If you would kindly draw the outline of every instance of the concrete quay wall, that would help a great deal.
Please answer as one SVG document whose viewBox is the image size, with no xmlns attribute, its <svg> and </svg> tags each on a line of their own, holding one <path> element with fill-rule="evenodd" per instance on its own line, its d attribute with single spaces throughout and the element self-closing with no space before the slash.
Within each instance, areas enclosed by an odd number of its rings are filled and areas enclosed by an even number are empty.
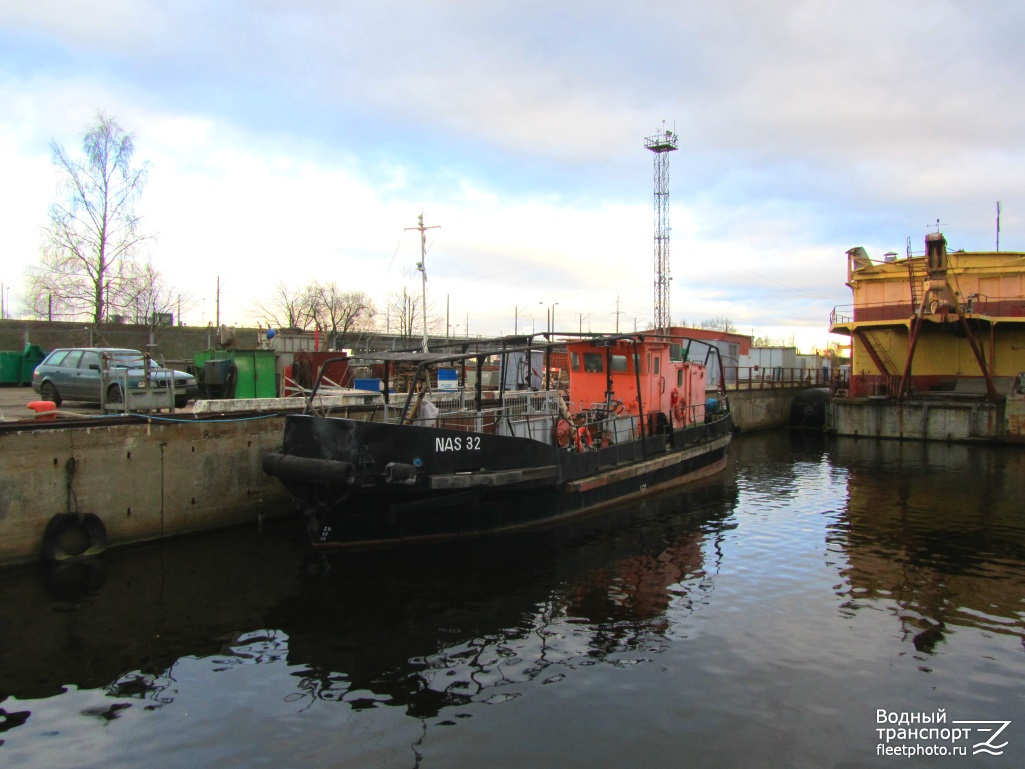
<svg viewBox="0 0 1025 769">
<path fill-rule="evenodd" d="M 731 390 L 728 394 L 734 422 L 741 431 L 754 431 L 788 426 L 790 422 L 792 402 L 801 389 L 782 388 L 774 389 Z"/>
<path fill-rule="evenodd" d="M 48 523 L 55 513 L 93 513 L 105 524 L 108 548 L 258 521 L 259 515 L 274 516 L 290 511 L 283 485 L 262 473 L 262 456 L 281 446 L 284 417 L 278 416 L 259 419 L 228 421 L 155 421 L 141 424 L 0 431 L 0 568 L 41 560 L 44 556 L 43 537 Z"/>
<path fill-rule="evenodd" d="M 854 400 L 833 399 L 827 414 L 826 431 L 843 436 L 866 437 L 909 440 L 1024 443 L 1025 436 L 1025 401 L 1019 396 L 1010 396 L 1004 402 L 992 403 L 983 401 L 929 400 L 860 399 Z"/>
</svg>

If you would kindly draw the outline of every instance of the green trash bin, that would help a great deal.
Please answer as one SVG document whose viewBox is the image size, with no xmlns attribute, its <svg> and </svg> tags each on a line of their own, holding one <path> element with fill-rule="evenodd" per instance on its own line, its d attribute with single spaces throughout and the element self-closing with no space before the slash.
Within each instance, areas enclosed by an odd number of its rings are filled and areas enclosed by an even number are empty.
<svg viewBox="0 0 1025 769">
<path fill-rule="evenodd" d="M 47 353 L 37 344 L 27 344 L 22 353 L 21 383 L 26 386 L 31 385 L 34 371 L 39 364 L 45 358 Z"/>
<path fill-rule="evenodd" d="M 5 385 L 16 385 L 21 383 L 22 373 L 22 354 L 18 352 L 8 351 L 0 351 L 0 384 Z"/>
</svg>

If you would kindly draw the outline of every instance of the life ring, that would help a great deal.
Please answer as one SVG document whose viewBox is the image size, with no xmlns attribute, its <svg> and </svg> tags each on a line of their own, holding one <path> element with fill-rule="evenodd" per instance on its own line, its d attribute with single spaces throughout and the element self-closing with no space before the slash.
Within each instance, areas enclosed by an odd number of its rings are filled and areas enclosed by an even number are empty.
<svg viewBox="0 0 1025 769">
<path fill-rule="evenodd" d="M 675 389 L 670 393 L 670 405 L 673 418 L 676 423 L 682 425 L 686 423 L 686 409 L 684 403 L 680 398 L 679 391 Z"/>
<path fill-rule="evenodd" d="M 566 448 L 570 445 L 571 436 L 573 433 L 573 427 L 569 421 L 565 418 L 561 416 L 557 421 L 553 430 L 555 441 L 559 448 Z"/>
<path fill-rule="evenodd" d="M 43 535 L 43 550 L 47 559 L 53 562 L 94 555 L 106 549 L 107 535 L 104 524 L 97 515 L 89 513 L 63 513 L 54 515 L 48 523 Z"/>
<path fill-rule="evenodd" d="M 586 426 L 581 426 L 577 428 L 574 439 L 576 448 L 578 452 L 583 452 L 587 448 L 591 448 L 593 445 L 593 439 L 589 431 Z"/>
</svg>

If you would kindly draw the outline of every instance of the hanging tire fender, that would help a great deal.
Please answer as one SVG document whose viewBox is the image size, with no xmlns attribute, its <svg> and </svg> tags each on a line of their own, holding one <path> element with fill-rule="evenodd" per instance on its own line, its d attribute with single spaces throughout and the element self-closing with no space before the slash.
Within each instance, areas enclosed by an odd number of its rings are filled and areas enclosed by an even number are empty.
<svg viewBox="0 0 1025 769">
<path fill-rule="evenodd" d="M 54 562 L 91 556 L 99 553 L 106 549 L 107 541 L 107 533 L 103 522 L 97 515 L 89 513 L 61 513 L 53 516 L 47 524 L 43 537 L 43 551 L 47 560 Z"/>
</svg>

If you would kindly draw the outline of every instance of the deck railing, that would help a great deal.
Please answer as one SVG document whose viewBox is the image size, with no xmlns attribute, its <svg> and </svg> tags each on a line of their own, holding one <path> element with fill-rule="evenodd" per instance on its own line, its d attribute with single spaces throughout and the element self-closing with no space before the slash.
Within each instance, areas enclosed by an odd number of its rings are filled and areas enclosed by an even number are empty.
<svg viewBox="0 0 1025 769">
<path fill-rule="evenodd" d="M 608 409 L 604 403 L 596 403 L 586 407 L 566 403 L 557 391 L 514 391 L 505 393 L 501 405 L 496 398 L 483 400 L 481 409 L 477 411 L 474 390 L 435 391 L 426 394 L 411 423 L 472 433 L 498 434 L 534 439 L 550 445 L 556 442 L 563 446 L 581 441 L 582 448 L 613 444 L 635 439 L 641 435 L 643 418 L 645 433 L 651 435 L 668 427 L 679 430 L 724 418 L 728 412 L 725 399 L 717 399 L 674 410 L 670 415 L 648 411 L 643 417 L 623 412 L 621 406 Z M 388 421 L 398 422 L 404 397 L 399 394 L 402 398 L 388 409 Z"/>
<path fill-rule="evenodd" d="M 830 314 L 829 325 L 843 325 L 855 322 L 888 321 L 904 321 L 909 320 L 916 315 L 920 308 L 909 299 L 905 301 L 874 303 L 870 304 L 835 306 Z M 1025 318 L 1025 301 L 1019 298 L 993 298 L 976 294 L 968 297 L 960 303 L 959 308 L 962 313 L 970 315 L 987 316 L 993 318 Z"/>
<path fill-rule="evenodd" d="M 806 369 L 802 368 L 789 368 L 773 366 L 760 366 L 742 367 L 726 366 L 725 371 L 729 390 L 751 390 L 817 387 L 834 386 L 835 372 L 831 373 L 829 368 Z"/>
</svg>

